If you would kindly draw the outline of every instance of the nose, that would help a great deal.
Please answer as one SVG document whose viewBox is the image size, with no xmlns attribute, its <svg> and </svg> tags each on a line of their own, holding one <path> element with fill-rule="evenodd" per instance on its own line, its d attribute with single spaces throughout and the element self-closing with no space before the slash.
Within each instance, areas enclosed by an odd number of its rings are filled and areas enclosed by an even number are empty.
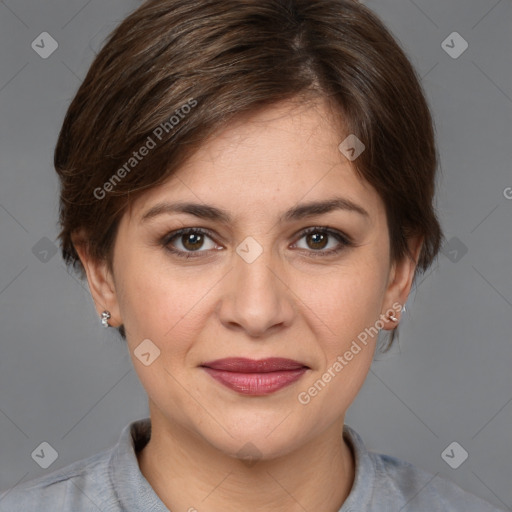
<svg viewBox="0 0 512 512">
<path fill-rule="evenodd" d="M 295 312 L 293 305 L 293 294 L 286 283 L 283 267 L 279 263 L 275 257 L 273 262 L 272 253 L 264 251 L 255 261 L 249 262 L 234 253 L 234 267 L 222 282 L 223 287 L 217 310 L 220 321 L 226 328 L 242 331 L 252 337 L 262 337 L 289 326 L 292 322 Z"/>
</svg>

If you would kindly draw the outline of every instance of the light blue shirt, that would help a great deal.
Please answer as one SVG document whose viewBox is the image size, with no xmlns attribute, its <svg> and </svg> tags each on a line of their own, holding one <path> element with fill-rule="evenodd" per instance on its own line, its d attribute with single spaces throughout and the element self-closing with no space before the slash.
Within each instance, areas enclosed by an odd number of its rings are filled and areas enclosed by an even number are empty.
<svg viewBox="0 0 512 512">
<path fill-rule="evenodd" d="M 128 424 L 123 430 L 116 445 L 109 449 L 28 482 L 19 485 L 0 493 L 0 512 L 169 512 L 140 471 L 136 454 L 149 440 L 151 425 L 149 417 Z M 344 425 L 343 436 L 352 448 L 355 458 L 355 479 L 350 494 L 338 512 L 505 512 L 463 490 L 452 482 L 431 474 L 397 458 L 367 451 L 360 436 L 350 426 Z"/>
</svg>

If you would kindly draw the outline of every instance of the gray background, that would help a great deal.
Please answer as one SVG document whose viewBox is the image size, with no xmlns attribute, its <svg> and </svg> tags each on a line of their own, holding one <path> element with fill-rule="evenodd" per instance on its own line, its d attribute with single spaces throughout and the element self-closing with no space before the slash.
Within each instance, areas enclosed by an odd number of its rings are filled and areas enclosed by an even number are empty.
<svg viewBox="0 0 512 512">
<path fill-rule="evenodd" d="M 400 341 L 388 355 L 377 355 L 364 386 L 347 415 L 346 422 L 361 434 L 369 449 L 397 456 L 452 481 L 502 508 L 512 508 L 512 381 L 511 377 L 512 255 L 512 177 L 510 161 L 512 98 L 512 7 L 510 1 L 381 0 L 364 2 L 377 12 L 403 45 L 421 76 L 436 120 L 441 166 L 437 206 L 448 242 L 434 267 L 421 279 L 411 295 L 400 328 Z M 59 254 L 51 252 L 56 236 L 58 182 L 52 166 L 53 150 L 64 113 L 103 39 L 124 16 L 140 4 L 134 0 L 51 0 L 47 1 L 7 0 L 0 2 L 0 489 L 5 489 L 113 445 L 125 424 L 148 414 L 145 392 L 139 383 L 125 347 L 113 331 L 101 328 L 86 285 L 67 272 Z M 58 459 L 46 470 L 39 468 L 30 455 L 45 440 L 58 451 Z M 59 47 L 48 59 L 42 59 L 30 45 L 45 30 L 57 40 Z M 470 454 L 458 469 L 452 469 L 440 455 L 455 440 Z M 440 45 L 455 30 L 470 44 L 467 50 L 455 60 Z"/>
</svg>

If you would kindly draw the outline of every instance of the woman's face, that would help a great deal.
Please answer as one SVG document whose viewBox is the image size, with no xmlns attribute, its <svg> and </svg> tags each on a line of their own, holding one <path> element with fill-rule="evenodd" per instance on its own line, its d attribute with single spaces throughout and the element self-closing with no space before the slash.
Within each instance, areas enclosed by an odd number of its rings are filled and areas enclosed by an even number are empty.
<svg viewBox="0 0 512 512">
<path fill-rule="evenodd" d="M 226 454 L 236 454 L 249 441 L 265 459 L 288 453 L 325 432 L 330 427 L 343 425 L 345 412 L 361 387 L 369 369 L 377 339 L 374 328 L 395 326 L 381 317 L 388 311 L 398 315 L 409 291 L 414 265 L 406 261 L 397 267 L 390 265 L 388 233 L 384 205 L 375 190 L 356 176 L 350 161 L 339 151 L 340 131 L 330 122 L 325 104 L 295 108 L 286 102 L 231 126 L 203 146 L 169 181 L 143 195 L 124 216 L 120 224 L 113 257 L 112 293 L 104 293 L 100 300 L 112 313 L 111 326 L 124 325 L 134 366 L 149 397 L 151 412 L 168 425 L 186 429 Z M 263 378 L 244 376 L 253 393 L 220 383 L 202 364 L 225 358 L 265 359 L 274 357 L 292 359 L 308 369 L 293 374 L 298 379 L 274 391 Z M 286 380 L 292 373 L 289 369 L 276 378 Z M 178 211 L 177 205 L 188 204 L 187 212 Z M 179 229 L 187 229 L 186 234 L 172 235 Z M 353 210 L 342 205 L 357 205 Z"/>
</svg>

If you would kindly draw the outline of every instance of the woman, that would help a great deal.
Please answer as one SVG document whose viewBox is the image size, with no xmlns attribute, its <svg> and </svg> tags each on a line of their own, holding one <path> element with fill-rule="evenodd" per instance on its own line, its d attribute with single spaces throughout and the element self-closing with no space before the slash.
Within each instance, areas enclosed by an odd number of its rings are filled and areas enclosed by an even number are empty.
<svg viewBox="0 0 512 512">
<path fill-rule="evenodd" d="M 365 7 L 350 0 L 224 0 L 158 0 L 146 2 L 119 25 L 95 60 L 67 113 L 55 152 L 55 166 L 61 181 L 60 237 L 64 259 L 86 278 L 102 325 L 117 329 L 126 341 L 136 370 L 149 398 L 150 416 L 126 426 L 116 446 L 4 493 L 0 498 L 1 511 L 264 511 L 497 511 L 494 507 L 454 485 L 395 458 L 368 452 L 358 434 L 344 423 L 345 413 L 365 381 L 381 331 L 395 332 L 414 279 L 434 262 L 443 237 L 433 206 L 437 157 L 431 116 L 418 79 L 406 56 L 379 20 Z"/>
</svg>

